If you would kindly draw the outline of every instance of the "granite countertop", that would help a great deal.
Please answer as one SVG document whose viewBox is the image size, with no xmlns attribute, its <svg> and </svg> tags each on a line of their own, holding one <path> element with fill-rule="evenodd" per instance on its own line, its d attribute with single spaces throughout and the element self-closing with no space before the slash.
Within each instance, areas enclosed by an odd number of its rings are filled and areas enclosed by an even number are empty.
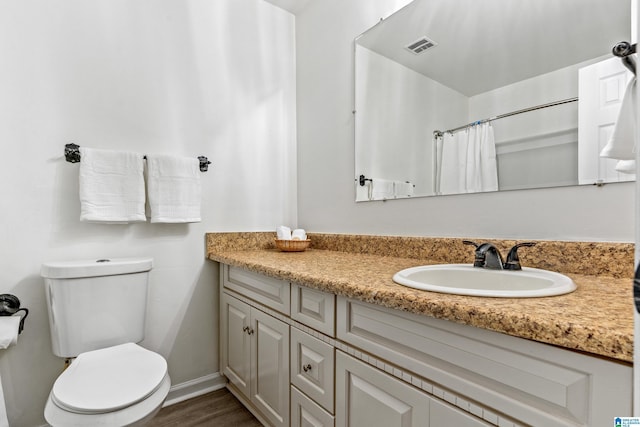
<svg viewBox="0 0 640 427">
<path fill-rule="evenodd" d="M 393 273 L 405 268 L 420 265 L 442 263 L 437 259 L 423 259 L 312 248 L 304 252 L 281 252 L 266 245 L 262 247 L 210 244 L 210 240 L 217 236 L 213 233 L 207 236 L 207 257 L 212 260 L 298 283 L 317 289 L 399 310 L 456 322 L 626 362 L 633 362 L 633 308 L 631 282 L 629 278 L 598 275 L 588 275 L 564 272 L 577 284 L 577 290 L 567 295 L 539 298 L 490 298 L 452 295 L 417 290 L 399 285 L 392 281 Z"/>
</svg>

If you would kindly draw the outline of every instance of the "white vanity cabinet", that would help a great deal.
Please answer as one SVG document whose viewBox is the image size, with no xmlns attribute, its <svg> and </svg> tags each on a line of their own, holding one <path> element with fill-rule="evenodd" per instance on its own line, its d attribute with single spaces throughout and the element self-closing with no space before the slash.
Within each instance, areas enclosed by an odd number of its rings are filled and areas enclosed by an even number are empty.
<svg viewBox="0 0 640 427">
<path fill-rule="evenodd" d="M 221 265 L 220 328 L 220 353 L 221 371 L 229 381 L 229 389 L 265 424 L 278 427 L 291 425 L 332 427 L 334 423 L 334 346 L 318 338 L 322 336 L 327 340 L 335 335 L 335 295 L 315 290 L 232 266 Z"/>
<path fill-rule="evenodd" d="M 268 277 L 239 268 L 223 266 L 221 270 L 222 279 L 220 331 L 220 354 L 221 370 L 232 385 L 230 389 L 246 404 L 253 405 L 262 421 L 278 427 L 288 427 L 290 411 L 289 354 L 290 341 L 289 324 L 284 319 L 278 319 L 279 312 L 288 315 L 290 308 L 290 291 L 288 282 Z M 266 309 L 271 309 L 274 315 L 266 314 Z"/>
<path fill-rule="evenodd" d="M 222 294 L 222 311 L 221 338 L 223 351 L 221 360 L 222 372 L 242 395 L 246 398 L 275 426 L 289 426 L 289 325 L 227 294 Z"/>
<path fill-rule="evenodd" d="M 631 415 L 632 365 L 473 327 L 392 309 L 332 294 L 223 264 L 221 270 L 221 371 L 229 380 L 229 388 L 266 425 L 320 427 L 383 427 L 403 426 L 510 427 L 538 426 L 551 427 L 599 427 L 611 424 L 614 417 Z"/>
</svg>

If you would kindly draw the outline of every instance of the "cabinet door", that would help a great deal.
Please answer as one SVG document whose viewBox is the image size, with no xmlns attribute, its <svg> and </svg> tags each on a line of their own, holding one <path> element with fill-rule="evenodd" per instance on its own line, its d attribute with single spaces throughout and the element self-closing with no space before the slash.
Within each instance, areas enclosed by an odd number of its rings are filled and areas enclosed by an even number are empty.
<svg viewBox="0 0 640 427">
<path fill-rule="evenodd" d="M 251 358 L 251 336 L 247 333 L 250 326 L 250 315 L 251 309 L 249 305 L 223 293 L 222 295 L 221 332 L 221 360 L 222 372 L 237 389 L 247 397 L 250 398 Z"/>
<path fill-rule="evenodd" d="M 255 371 L 252 376 L 252 395 L 251 399 L 258 409 L 276 426 L 289 426 L 289 325 L 266 314 L 254 308 L 251 313 L 252 317 L 252 334 L 253 344 L 252 353 Z"/>
<path fill-rule="evenodd" d="M 291 427 L 334 427 L 334 417 L 305 395 L 293 386 L 291 388 Z"/>
<path fill-rule="evenodd" d="M 337 350 L 336 352 L 336 427 L 426 427 L 430 426 L 429 415 L 431 398 L 424 393 L 405 383 L 355 359 Z"/>
</svg>

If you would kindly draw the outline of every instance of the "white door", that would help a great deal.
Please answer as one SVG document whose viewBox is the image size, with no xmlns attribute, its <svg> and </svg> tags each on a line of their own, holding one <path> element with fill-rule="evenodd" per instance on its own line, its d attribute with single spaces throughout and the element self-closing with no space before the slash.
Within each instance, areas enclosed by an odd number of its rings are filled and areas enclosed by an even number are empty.
<svg viewBox="0 0 640 427">
<path fill-rule="evenodd" d="M 579 69 L 579 103 L 578 158 L 579 184 L 592 184 L 600 182 L 612 182 L 631 181 L 635 180 L 635 174 L 627 174 L 616 171 L 615 167 L 618 161 L 614 159 L 600 158 L 599 153 L 607 143 L 612 133 L 617 120 L 623 98 L 628 83 L 632 77 L 632 73 L 626 69 L 619 58 L 614 57 Z"/>
<path fill-rule="evenodd" d="M 640 283 L 636 284 L 634 281 L 634 300 L 636 308 L 634 312 L 635 328 L 634 335 L 637 339 L 634 339 L 634 373 L 633 408 L 634 416 L 640 417 L 640 338 L 640 305 Z M 636 187 L 635 195 L 636 199 L 635 222 L 636 229 L 635 240 L 635 262 L 636 268 L 640 267 L 640 182 L 636 181 Z M 640 11 L 637 0 L 632 0 L 631 26 L 632 30 L 632 43 L 637 43 L 640 21 Z M 636 150 L 636 175 L 638 175 L 638 165 L 640 165 L 640 150 Z M 636 147 L 640 147 L 640 135 L 636 135 Z M 635 119 L 640 123 L 640 110 L 639 108 Z M 636 86 L 636 100 L 640 90 Z M 637 59 L 638 55 L 633 56 Z"/>
</svg>

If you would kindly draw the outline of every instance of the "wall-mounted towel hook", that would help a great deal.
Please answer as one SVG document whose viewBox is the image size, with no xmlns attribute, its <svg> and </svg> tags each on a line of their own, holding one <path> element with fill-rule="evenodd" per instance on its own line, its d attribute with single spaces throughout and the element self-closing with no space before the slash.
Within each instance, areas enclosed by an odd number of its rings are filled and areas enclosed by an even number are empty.
<svg viewBox="0 0 640 427">
<path fill-rule="evenodd" d="M 72 163 L 77 163 L 81 161 L 80 146 L 74 143 L 70 143 L 65 145 L 64 154 L 66 161 Z M 206 156 L 198 156 L 199 164 L 199 168 L 201 172 L 207 172 L 208 168 L 211 163 Z M 146 156 L 143 157 L 146 159 Z"/>
</svg>

